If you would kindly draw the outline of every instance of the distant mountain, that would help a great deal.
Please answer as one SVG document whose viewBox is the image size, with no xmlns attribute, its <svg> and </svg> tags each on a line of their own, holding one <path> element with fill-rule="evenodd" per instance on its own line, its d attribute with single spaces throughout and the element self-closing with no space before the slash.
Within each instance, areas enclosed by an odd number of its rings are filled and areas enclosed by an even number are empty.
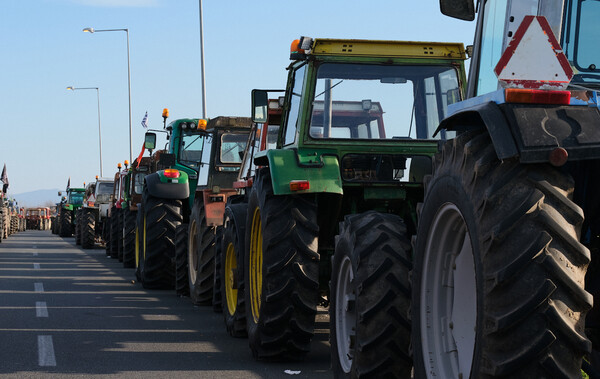
<svg viewBox="0 0 600 379">
<path fill-rule="evenodd" d="M 58 197 L 58 192 L 62 190 L 59 189 L 42 189 L 44 190 L 39 190 L 17 194 L 13 194 L 9 193 L 9 197 L 14 199 L 18 202 L 19 206 L 26 207 L 39 207 L 52 206 L 61 200 L 59 196 Z"/>
</svg>

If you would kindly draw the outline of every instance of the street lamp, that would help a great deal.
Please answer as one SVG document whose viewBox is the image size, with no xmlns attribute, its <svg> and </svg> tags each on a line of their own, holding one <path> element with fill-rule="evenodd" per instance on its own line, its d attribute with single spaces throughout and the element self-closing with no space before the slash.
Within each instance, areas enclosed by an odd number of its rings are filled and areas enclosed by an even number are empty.
<svg viewBox="0 0 600 379">
<path fill-rule="evenodd" d="M 79 90 L 94 90 L 94 88 L 97 92 L 97 97 L 98 115 L 98 119 L 99 141 L 99 150 L 100 170 L 100 177 L 103 177 L 102 160 L 102 153 L 101 132 L 100 107 L 99 94 L 99 88 L 97 87 L 82 87 L 76 88 L 72 86 L 67 87 L 67 89 L 72 91 Z"/>
<path fill-rule="evenodd" d="M 129 108 L 129 131 L 130 153 L 130 162 L 132 162 L 132 120 L 131 97 L 131 91 L 130 68 L 130 56 L 129 37 L 129 33 L 127 28 L 121 29 L 112 29 L 96 30 L 91 27 L 83 28 L 83 32 L 95 33 L 96 32 L 103 32 L 122 31 L 126 32 L 127 44 L 127 54 L 128 76 L 128 86 Z"/>
</svg>

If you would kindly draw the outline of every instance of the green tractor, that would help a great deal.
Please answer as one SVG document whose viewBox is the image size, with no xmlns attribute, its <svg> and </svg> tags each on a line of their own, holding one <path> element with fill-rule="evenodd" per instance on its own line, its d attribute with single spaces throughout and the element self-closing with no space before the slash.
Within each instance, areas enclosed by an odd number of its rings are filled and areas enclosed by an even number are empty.
<svg viewBox="0 0 600 379">
<path fill-rule="evenodd" d="M 188 245 L 195 250 L 197 237 L 188 243 L 187 225 L 198 225 L 197 229 L 193 229 L 189 236 L 195 236 L 199 233 L 213 235 L 210 244 L 214 247 L 214 229 L 200 229 L 218 225 L 222 220 L 222 213 L 228 192 L 226 190 L 235 179 L 241 158 L 239 152 L 243 152 L 251 122 L 248 118 L 228 117 L 218 117 L 208 121 L 200 119 L 180 119 L 172 122 L 165 128 L 169 134 L 169 146 L 166 154 L 162 154 L 160 159 L 167 168 L 145 176 L 141 205 L 141 215 L 138 208 L 138 230 L 140 231 L 139 276 L 145 288 L 172 288 L 177 284 L 180 293 L 184 293 L 188 284 L 187 269 Z M 211 265 L 210 270 L 210 288 L 207 293 L 212 300 L 212 275 L 214 270 Z M 193 271 L 197 267 L 195 255 L 193 258 Z M 204 208 L 204 203 L 215 206 Z M 220 153 L 210 146 L 218 147 Z M 176 266 L 179 268 L 176 280 Z M 192 284 L 195 278 L 190 274 Z M 172 160 L 169 165 L 167 157 Z M 179 257 L 177 265 L 175 256 Z M 194 288 L 191 297 L 194 299 Z"/>
<path fill-rule="evenodd" d="M 59 228 L 59 237 L 68 237 L 72 236 L 75 230 L 76 223 L 75 212 L 82 207 L 85 193 L 85 188 L 72 188 L 68 187 L 66 191 L 66 196 L 64 202 L 61 203 L 58 216 Z M 62 192 L 58 192 L 58 196 L 62 196 Z"/>
<path fill-rule="evenodd" d="M 467 55 L 462 44 L 450 43 L 316 39 L 303 37 L 293 43 L 288 78 L 276 142 L 272 147 L 267 142 L 256 148 L 251 160 L 255 171 L 243 196 L 233 199 L 227 206 L 221 253 L 223 309 L 230 334 L 241 335 L 245 328 L 254 358 L 269 360 L 302 358 L 310 351 L 318 305 L 329 305 L 332 367 L 336 376 L 387 376 L 410 377 L 410 322 L 407 318 L 410 295 L 409 275 L 412 259 L 410 236 L 416 232 L 417 203 L 423 201 L 423 178 L 431 172 L 432 160 L 441 139 L 452 137 L 454 133 L 434 133 L 448 105 L 461 100 L 465 83 L 464 61 Z M 253 122 L 264 123 L 270 114 L 268 91 L 254 90 L 252 96 Z"/>
</svg>

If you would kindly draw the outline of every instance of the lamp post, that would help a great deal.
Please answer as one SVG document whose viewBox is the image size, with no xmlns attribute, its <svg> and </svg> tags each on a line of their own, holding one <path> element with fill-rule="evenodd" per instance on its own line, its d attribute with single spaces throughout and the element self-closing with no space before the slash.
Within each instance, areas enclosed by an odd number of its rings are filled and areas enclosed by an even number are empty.
<svg viewBox="0 0 600 379">
<path fill-rule="evenodd" d="M 200 43 L 201 65 L 201 80 L 202 102 L 202 118 L 206 119 L 206 99 L 205 78 L 204 57 L 203 34 L 203 28 L 202 5 L 202 0 L 199 0 L 199 16 L 200 38 Z"/>
<path fill-rule="evenodd" d="M 96 30 L 93 28 L 89 27 L 83 29 L 83 32 L 90 32 L 88 33 L 102 32 L 123 31 L 126 33 L 127 47 L 127 55 L 128 77 L 128 88 L 129 110 L 129 131 L 130 153 L 129 157 L 131 163 L 132 161 L 132 120 L 131 97 L 131 91 L 130 68 L 130 56 L 129 37 L 129 33 L 127 28 L 121 29 L 110 29 Z"/>
<path fill-rule="evenodd" d="M 70 86 L 66 88 L 71 91 L 80 90 L 94 90 L 94 88 L 97 92 L 97 98 L 98 116 L 98 120 L 99 142 L 99 150 L 100 172 L 100 177 L 103 177 L 102 158 L 102 153 L 101 132 L 101 128 L 100 109 L 99 92 L 99 88 L 97 87 L 81 87 L 77 88 L 72 86 Z"/>
</svg>

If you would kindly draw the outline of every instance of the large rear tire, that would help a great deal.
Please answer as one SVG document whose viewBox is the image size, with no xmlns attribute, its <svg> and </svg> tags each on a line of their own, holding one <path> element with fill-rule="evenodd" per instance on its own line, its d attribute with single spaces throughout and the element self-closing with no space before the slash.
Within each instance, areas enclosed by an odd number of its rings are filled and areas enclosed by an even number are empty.
<svg viewBox="0 0 600 379">
<path fill-rule="evenodd" d="M 93 249 L 95 246 L 95 234 L 96 218 L 96 214 L 95 210 L 91 209 L 83 209 L 80 217 L 81 243 L 83 249 Z"/>
<path fill-rule="evenodd" d="M 410 355 L 410 293 L 409 272 L 412 267 L 411 247 L 405 224 L 399 216 L 370 211 L 365 213 L 346 216 L 344 222 L 340 224 L 340 233 L 336 240 L 335 252 L 332 264 L 330 315 L 330 336 L 332 369 L 335 378 L 370 378 L 374 377 L 397 378 L 410 378 L 412 367 Z"/>
<path fill-rule="evenodd" d="M 137 211 L 133 211 L 129 208 L 124 209 L 124 217 L 123 215 L 124 222 L 123 229 L 124 233 L 123 244 L 123 267 L 128 268 L 135 268 L 136 266 L 135 248 L 136 240 L 136 221 Z"/>
<path fill-rule="evenodd" d="M 310 345 L 314 332 L 315 318 L 320 297 L 318 280 L 319 268 L 317 207 L 312 195 L 303 196 L 293 195 L 274 195 L 268 170 L 259 170 L 249 200 L 245 245 L 244 272 L 244 288 L 249 344 L 255 358 L 269 360 L 292 359 L 302 359 L 310 350 Z"/>
<path fill-rule="evenodd" d="M 201 200 L 196 200 L 190 218 L 190 224 L 188 238 L 188 277 L 191 301 L 195 304 L 200 305 L 210 305 L 213 297 L 214 273 L 215 237 L 215 227 L 207 226 L 206 221 L 204 206 Z"/>
<path fill-rule="evenodd" d="M 175 287 L 177 295 L 189 297 L 188 268 L 188 224 L 181 224 L 177 226 L 175 236 L 175 245 L 176 251 L 175 266 L 176 280 Z"/>
<path fill-rule="evenodd" d="M 145 289 L 173 289 L 175 284 L 175 231 L 177 226 L 181 224 L 182 220 L 181 209 L 182 204 L 180 200 L 167 199 L 162 199 L 154 197 L 149 194 L 147 189 L 144 189 L 143 197 L 144 207 L 144 261 L 141 273 L 142 283 Z"/>
<path fill-rule="evenodd" d="M 247 213 L 247 204 L 234 205 L 226 206 L 223 222 L 220 254 L 215 257 L 220 260 L 220 291 L 222 310 L 226 327 L 229 334 L 234 337 L 247 337 L 246 324 L 246 315 L 243 279 L 244 271 L 244 254 L 245 224 Z M 232 207 L 237 207 L 237 219 L 234 215 Z M 239 220 L 241 225 L 235 222 Z"/>
<path fill-rule="evenodd" d="M 581 378 L 582 356 L 591 350 L 591 344 L 584 332 L 585 313 L 591 308 L 592 296 L 584 290 L 584 277 L 590 258 L 589 251 L 578 241 L 584 213 L 572 200 L 573 182 L 569 175 L 547 164 L 521 164 L 516 160 L 498 160 L 488 134 L 484 131 L 466 132 L 446 143 L 434 161 L 433 175 L 426 183 L 426 194 L 419 221 L 413 277 L 412 310 L 415 377 L 539 378 L 546 377 Z"/>
</svg>

